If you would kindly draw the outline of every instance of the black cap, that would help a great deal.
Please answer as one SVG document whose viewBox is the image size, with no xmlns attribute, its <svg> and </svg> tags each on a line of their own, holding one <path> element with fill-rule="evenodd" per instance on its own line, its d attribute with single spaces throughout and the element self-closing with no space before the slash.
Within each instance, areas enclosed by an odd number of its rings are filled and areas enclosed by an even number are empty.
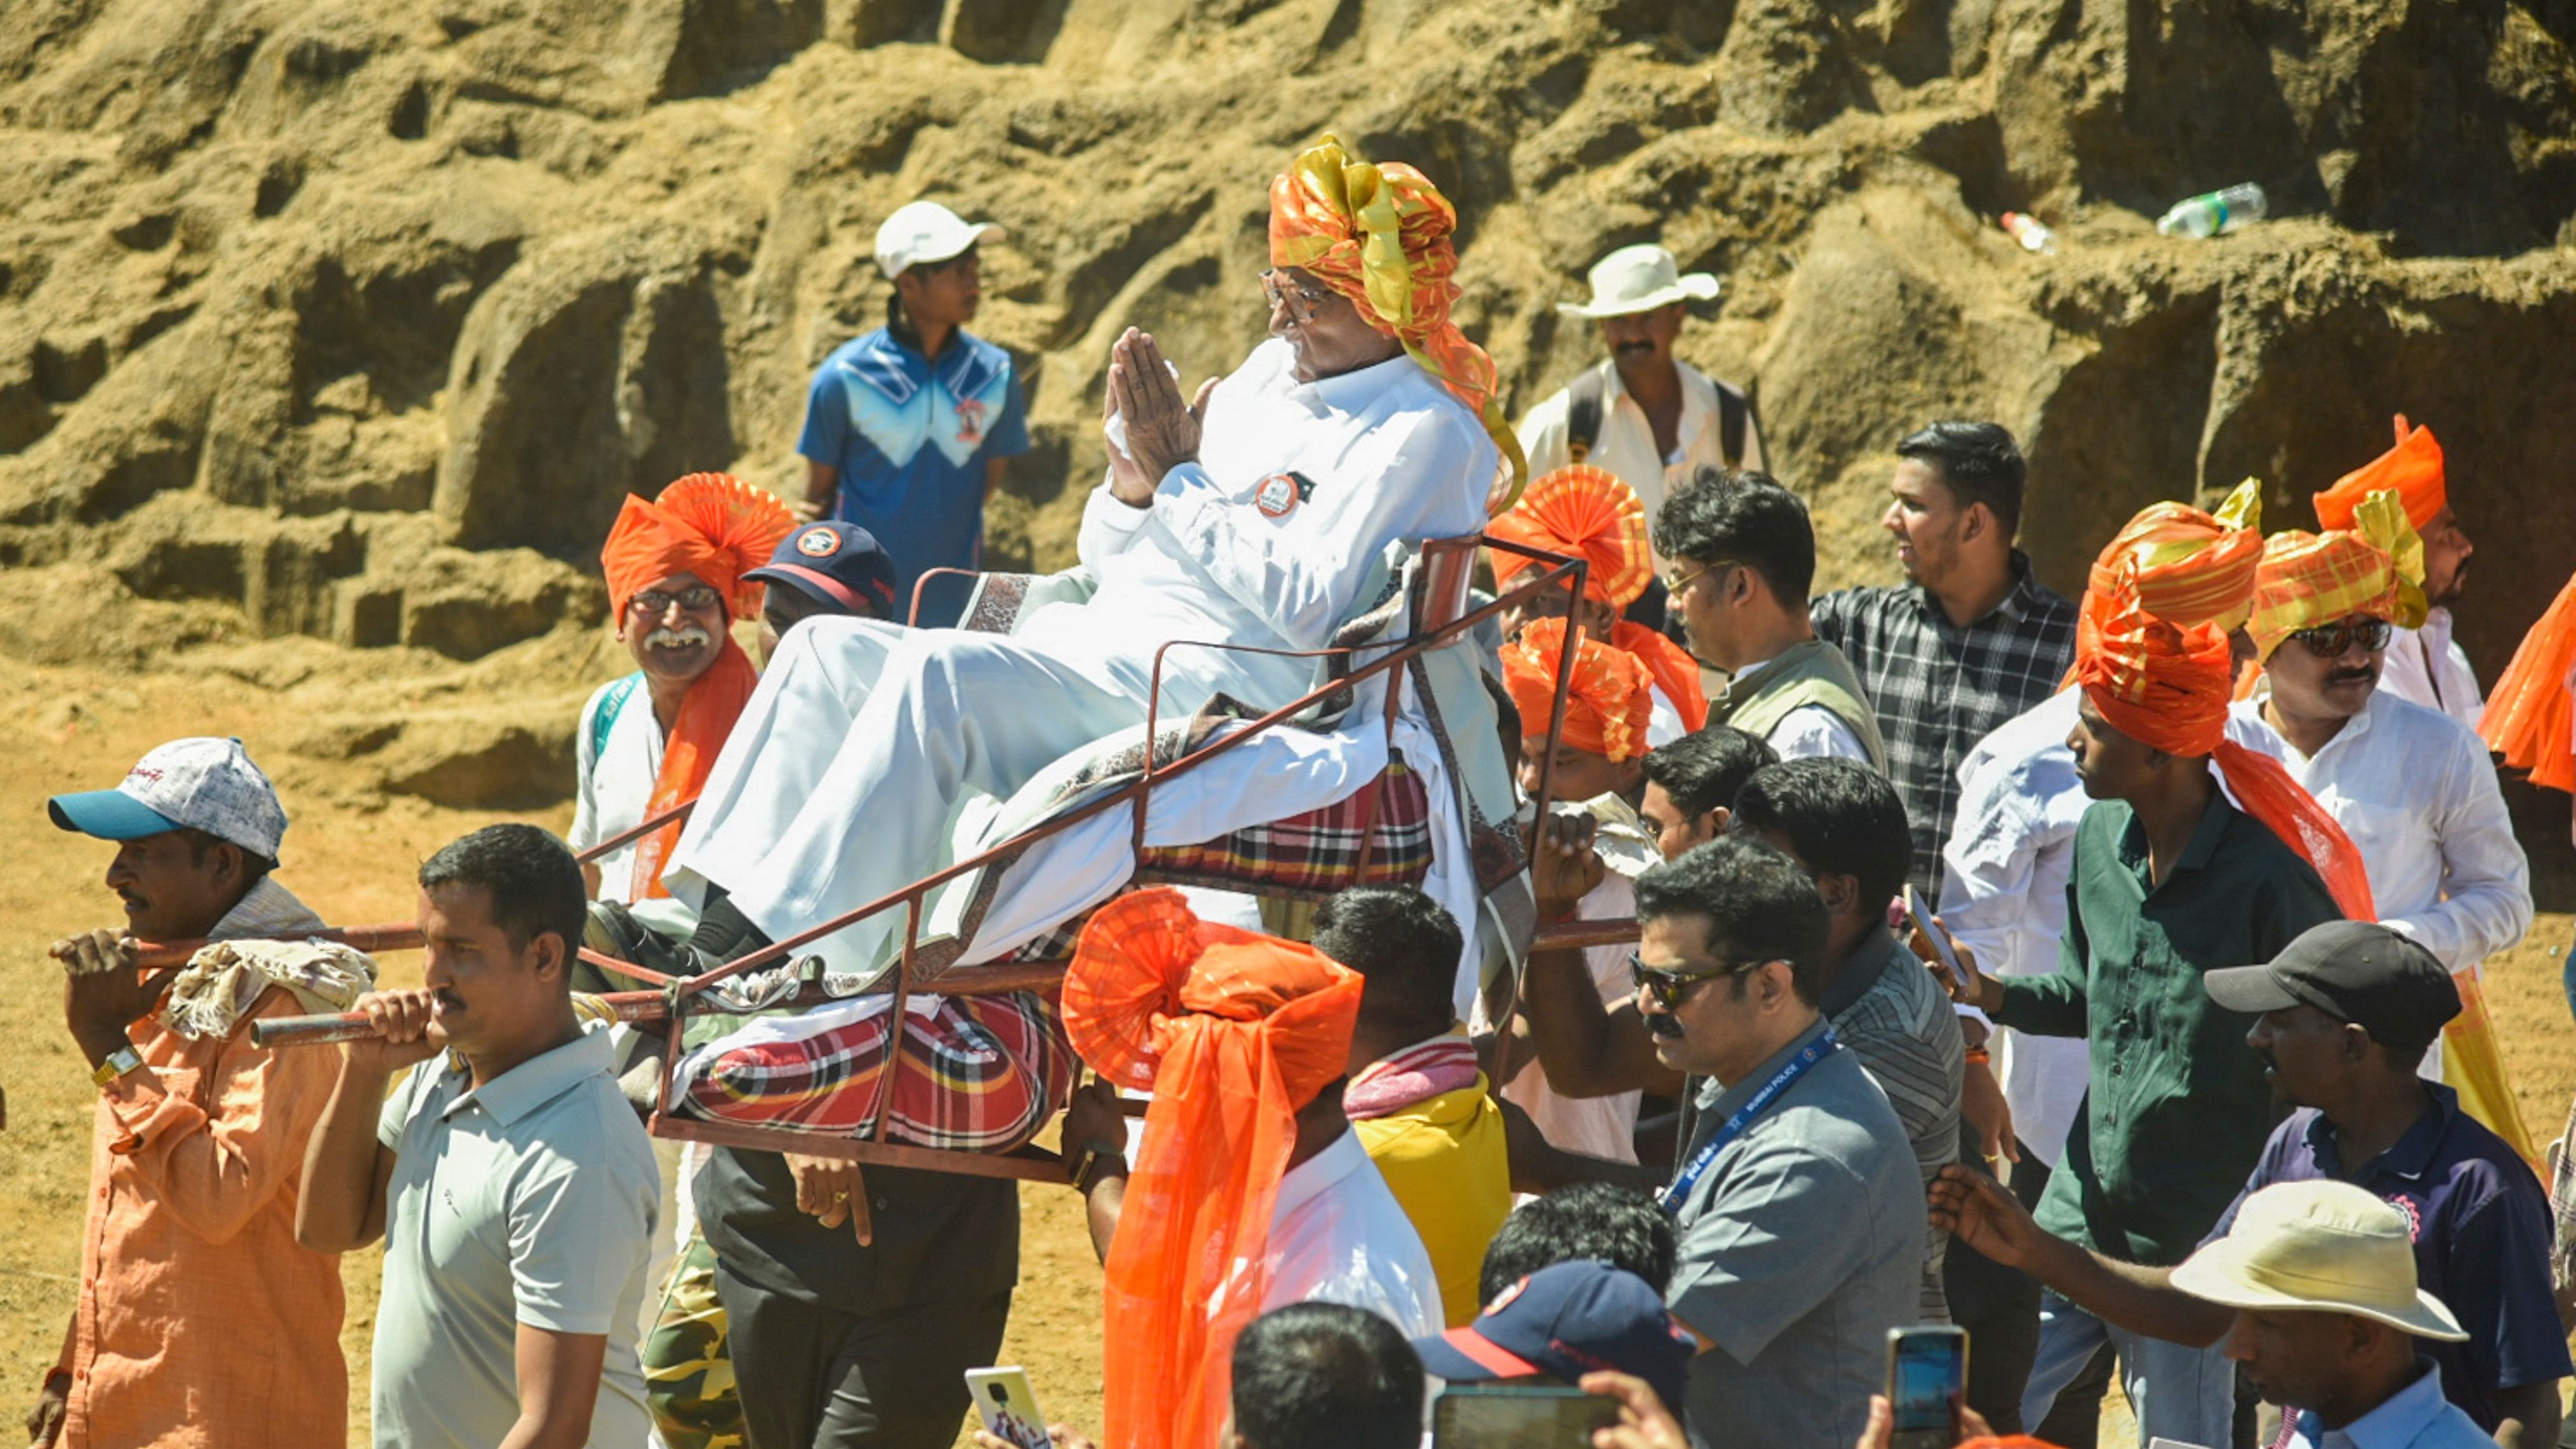
<svg viewBox="0 0 2576 1449">
<path fill-rule="evenodd" d="M 2307 1004 L 2339 1020 L 2362 1026 L 2373 1040 L 2394 1050 L 2418 1051 L 2430 1045 L 2446 1023 L 2459 1014 L 2462 1004 L 2449 972 L 2424 946 L 2374 922 L 2334 921 L 2309 928 L 2267 964 L 2207 971 L 2202 979 L 2208 996 L 2223 1009 L 2255 1014 Z"/>
</svg>

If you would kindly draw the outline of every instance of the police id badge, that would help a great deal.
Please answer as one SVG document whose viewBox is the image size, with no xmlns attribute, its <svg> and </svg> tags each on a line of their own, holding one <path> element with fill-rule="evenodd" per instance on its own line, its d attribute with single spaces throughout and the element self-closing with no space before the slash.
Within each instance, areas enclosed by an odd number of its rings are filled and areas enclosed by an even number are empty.
<svg viewBox="0 0 2576 1449">
<path fill-rule="evenodd" d="M 1298 472 L 1290 471 L 1270 475 L 1262 479 L 1254 490 L 1253 501 L 1256 508 L 1265 516 L 1275 520 L 1287 518 L 1303 502 L 1310 498 L 1315 486 L 1313 480 Z"/>
</svg>

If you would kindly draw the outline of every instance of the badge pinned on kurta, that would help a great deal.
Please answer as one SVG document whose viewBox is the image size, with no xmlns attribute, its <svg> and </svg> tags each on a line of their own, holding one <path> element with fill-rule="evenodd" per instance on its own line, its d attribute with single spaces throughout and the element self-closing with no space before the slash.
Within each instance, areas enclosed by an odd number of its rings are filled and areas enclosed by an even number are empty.
<svg viewBox="0 0 2576 1449">
<path fill-rule="evenodd" d="M 1301 474 L 1292 471 L 1270 475 L 1261 480 L 1254 491 L 1253 500 L 1257 509 L 1265 516 L 1274 519 L 1285 518 L 1313 493 L 1314 482 Z"/>
</svg>

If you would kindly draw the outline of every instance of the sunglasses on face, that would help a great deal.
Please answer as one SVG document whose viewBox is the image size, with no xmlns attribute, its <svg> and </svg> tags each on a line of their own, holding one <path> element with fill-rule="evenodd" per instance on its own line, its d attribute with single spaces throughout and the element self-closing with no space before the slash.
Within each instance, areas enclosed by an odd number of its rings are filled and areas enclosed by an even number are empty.
<svg viewBox="0 0 2576 1449">
<path fill-rule="evenodd" d="M 1702 970 L 1678 971 L 1645 967 L 1638 953 L 1631 951 L 1628 960 L 1634 989 L 1644 991 L 1665 1012 L 1677 1011 L 1692 989 L 1700 983 L 1725 977 L 1743 975 L 1768 963 L 1764 962 Z"/>
<path fill-rule="evenodd" d="M 675 593 L 653 590 L 641 591 L 630 599 L 630 609 L 645 617 L 657 617 L 664 613 L 676 602 L 684 612 L 701 612 L 717 607 L 722 597 L 713 587 L 701 584 Z"/>
<path fill-rule="evenodd" d="M 1319 307 L 1330 300 L 1330 293 L 1299 285 L 1283 285 L 1276 271 L 1266 270 L 1260 274 L 1261 287 L 1269 307 L 1275 311 L 1285 305 L 1291 321 L 1301 326 L 1312 323 Z"/>
<path fill-rule="evenodd" d="M 2357 617 L 2305 630 L 2295 631 L 2291 636 L 2313 655 L 2322 659 L 2338 659 L 2356 645 L 2365 651 L 2374 652 L 2385 649 L 2391 637 L 2393 625 L 2387 620 Z"/>
</svg>

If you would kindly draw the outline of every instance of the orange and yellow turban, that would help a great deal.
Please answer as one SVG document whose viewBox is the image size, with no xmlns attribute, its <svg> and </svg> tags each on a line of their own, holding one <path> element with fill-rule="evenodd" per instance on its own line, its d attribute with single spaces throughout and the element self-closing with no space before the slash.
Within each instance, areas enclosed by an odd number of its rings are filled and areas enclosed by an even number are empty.
<svg viewBox="0 0 2576 1449">
<path fill-rule="evenodd" d="M 1646 667 L 1629 652 L 1583 637 L 1572 660 L 1561 740 L 1569 746 L 1619 762 L 1644 754 L 1652 709 L 1650 678 Z M 1554 618 L 1532 621 L 1501 651 L 1506 687 L 1519 713 L 1525 738 L 1542 738 L 1553 712 L 1558 674 L 1567 635 L 1567 620 Z"/>
<path fill-rule="evenodd" d="M 1533 481 L 1516 503 L 1490 523 L 1489 533 L 1497 539 L 1548 552 L 1582 557 L 1588 565 L 1585 596 L 1621 610 L 1644 593 L 1653 570 L 1643 503 L 1627 483 L 1597 466 L 1575 465 L 1550 472 Z M 1507 588 L 1518 574 L 1538 566 L 1538 561 L 1505 551 L 1488 550 L 1497 588 Z"/>
<path fill-rule="evenodd" d="M 2132 580 L 2122 579 L 2107 588 L 2088 589 L 2079 618 L 2073 678 L 2095 709 L 2118 732 L 2169 755 L 2211 758 L 2240 807 L 2311 863 L 2348 919 L 2377 919 L 2361 857 L 2341 827 L 2276 760 L 2226 738 L 2232 663 L 2226 634 L 2209 622 L 2183 628 L 2143 612 Z"/>
<path fill-rule="evenodd" d="M 2321 529 L 2349 530 L 2359 504 L 2375 493 L 2393 489 L 2403 501 L 2405 515 L 2415 530 L 2423 530 L 2448 505 L 2442 449 L 2427 427 L 2410 427 L 2404 414 L 2394 417 L 2395 445 L 2373 461 L 2339 479 L 2331 488 L 2312 496 Z"/>
<path fill-rule="evenodd" d="M 2249 478 L 2238 485 L 2214 514 L 2180 502 L 2160 502 L 2140 511 L 2119 531 L 2093 564 L 2087 588 L 2097 591 L 2117 588 L 2127 579 L 2143 612 L 2181 627 L 2210 622 L 2226 633 L 2242 624 L 2252 606 L 2257 565 L 2262 551 L 2259 483 Z"/>
<path fill-rule="evenodd" d="M 691 574 L 723 596 L 734 619 L 759 612 L 763 586 L 742 583 L 742 574 L 765 563 L 796 522 L 779 500 L 728 475 L 703 473 L 677 479 L 653 502 L 629 495 L 602 549 L 602 563 L 611 596 L 614 623 L 624 628 L 629 600 L 652 585 L 678 574 Z M 646 813 L 648 820 L 696 798 L 703 788 L 716 757 L 757 684 L 756 672 L 741 648 L 727 634 L 714 663 L 690 685 L 672 724 Z M 665 897 L 661 869 L 676 846 L 683 827 L 675 822 L 637 842 L 633 875 L 635 898 Z"/>
<path fill-rule="evenodd" d="M 2427 605 L 2422 589 L 2423 548 L 2395 491 L 2382 491 L 2361 502 L 2351 515 L 2351 529 L 2314 534 L 2289 529 L 2266 538 L 2257 572 L 2253 612 L 2246 625 L 2260 659 L 2268 660 L 2289 634 L 2359 614 L 2413 628 L 2423 623 Z"/>
<path fill-rule="evenodd" d="M 1270 1218 L 1297 1136 L 1296 1113 L 1345 1071 L 1364 978 L 1307 946 L 1196 919 L 1175 889 L 1133 891 L 1101 908 L 1083 928 L 1062 989 L 1064 1023 L 1075 1049 L 1110 1082 L 1154 1093 L 1105 1272 L 1104 1321 L 1116 1325 L 1104 1348 L 1105 1441 L 1145 1449 L 1194 1449 L 1214 1442 L 1229 1402 L 1232 1343 L 1266 1298 Z"/>
<path fill-rule="evenodd" d="M 2528 771 L 2532 784 L 2576 793 L 2576 578 L 2572 578 L 2528 633 L 2490 694 L 2478 727 L 2480 735 L 2508 766 Z"/>
<path fill-rule="evenodd" d="M 1450 316 L 1457 297 L 1454 207 L 1420 171 L 1398 162 L 1375 165 L 1360 161 L 1328 134 L 1272 183 L 1269 247 L 1273 267 L 1304 269 L 1354 304 L 1373 327 L 1402 341 L 1407 354 L 1476 413 L 1502 453 L 1508 472 L 1488 502 L 1489 515 L 1509 507 L 1527 481 L 1527 462 L 1503 413 L 1497 369 L 1489 355 L 1466 338 Z"/>
</svg>

